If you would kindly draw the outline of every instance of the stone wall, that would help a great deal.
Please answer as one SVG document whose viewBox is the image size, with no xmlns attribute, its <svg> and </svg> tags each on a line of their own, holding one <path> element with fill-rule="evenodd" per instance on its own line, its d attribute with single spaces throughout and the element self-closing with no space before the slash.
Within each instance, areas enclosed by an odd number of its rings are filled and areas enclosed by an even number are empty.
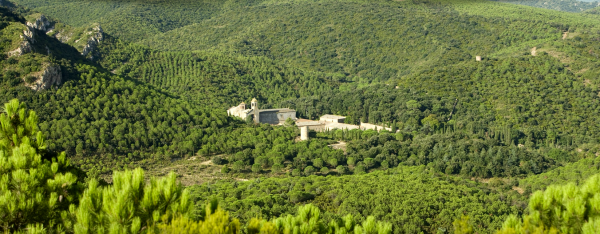
<svg viewBox="0 0 600 234">
<path fill-rule="evenodd" d="M 278 111 L 261 111 L 260 114 L 259 119 L 261 123 L 275 124 L 279 124 Z"/>
<path fill-rule="evenodd" d="M 362 130 L 373 130 L 380 131 L 385 129 L 386 130 L 391 131 L 391 128 L 381 126 L 368 123 L 362 123 L 361 121 L 360 128 Z"/>
<path fill-rule="evenodd" d="M 275 110 L 271 111 L 261 111 L 260 114 L 259 119 L 261 123 L 275 124 L 279 124 L 284 122 L 286 119 L 290 118 L 294 119 L 296 118 L 295 114 L 297 114 L 295 112 L 291 112 L 279 113 L 279 111 Z"/>
<path fill-rule="evenodd" d="M 281 122 L 283 122 L 289 118 L 292 118 L 290 119 L 295 120 L 296 118 L 296 112 L 287 112 L 283 113 L 279 113 L 278 116 L 278 117 Z"/>
</svg>

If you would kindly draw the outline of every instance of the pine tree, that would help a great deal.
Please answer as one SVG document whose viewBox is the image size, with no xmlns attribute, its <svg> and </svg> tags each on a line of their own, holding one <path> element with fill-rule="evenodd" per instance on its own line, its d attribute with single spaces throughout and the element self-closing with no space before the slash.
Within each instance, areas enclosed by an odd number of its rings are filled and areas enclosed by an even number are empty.
<svg viewBox="0 0 600 234">
<path fill-rule="evenodd" d="M 143 170 L 139 168 L 132 171 L 118 172 L 113 173 L 113 185 L 100 188 L 97 180 L 91 180 L 81 199 L 80 204 L 75 212 L 77 221 L 74 227 L 75 233 L 138 233 L 142 230 L 148 229 L 156 224 L 167 223 L 175 217 L 188 217 L 192 209 L 192 205 L 189 199 L 189 192 L 177 181 L 175 173 L 170 173 L 168 177 L 159 179 L 153 178 L 146 184 Z"/>
<path fill-rule="evenodd" d="M 572 183 L 561 186 L 550 186 L 544 191 L 538 191 L 531 195 L 528 208 L 530 212 L 521 219 L 513 214 L 507 218 L 498 234 L 537 233 L 581 233 L 588 234 L 597 233 L 600 227 L 600 195 L 600 175 L 594 175 L 588 179 L 583 185 L 577 186 Z"/>
<path fill-rule="evenodd" d="M 176 218 L 169 224 L 161 224 L 157 225 L 158 229 L 157 233 L 178 234 L 214 233 L 227 234 L 237 234 L 240 230 L 240 223 L 238 219 L 230 218 L 229 213 L 217 206 L 215 210 L 211 205 L 207 205 L 205 209 L 205 215 L 203 220 L 196 222 L 185 216 L 180 216 Z M 277 234 L 272 232 L 248 232 L 251 233 L 269 233 Z M 154 228 L 150 231 L 155 231 Z M 252 227 L 253 223 L 249 226 Z"/>
<path fill-rule="evenodd" d="M 0 114 L 0 232 L 14 232 L 26 229 L 30 231 L 41 231 L 47 228 L 58 230 L 64 229 L 61 219 L 61 214 L 66 217 L 68 208 L 74 197 L 68 195 L 74 188 L 78 178 L 70 172 L 62 173 L 70 166 L 65 153 L 60 153 L 56 158 L 46 159 L 46 147 L 44 137 L 37 127 L 38 119 L 35 111 L 27 111 L 23 103 L 20 103 L 16 98 L 5 104 L 4 113 Z"/>
<path fill-rule="evenodd" d="M 274 221 L 275 225 L 280 232 L 281 233 L 300 233 L 304 234 L 315 233 L 325 233 L 327 228 L 324 224 L 320 218 L 320 213 L 319 209 L 311 204 L 309 204 L 298 208 L 298 215 L 296 216 L 289 215 L 287 216 L 278 218 Z"/>
<path fill-rule="evenodd" d="M 303 206 L 299 207 L 297 216 L 288 215 L 288 216 L 278 218 L 273 221 L 278 232 L 284 234 L 288 233 L 309 234 L 315 233 L 324 234 L 390 234 L 392 231 L 392 227 L 389 223 L 378 221 L 372 216 L 367 217 L 365 221 L 360 224 L 356 224 L 352 215 L 347 215 L 341 218 L 342 219 L 332 220 L 327 226 L 321 219 L 320 209 L 311 204 Z M 264 223 L 262 226 L 264 230 L 270 230 L 270 225 Z M 267 233 L 275 233 L 273 232 L 264 232 Z"/>
</svg>

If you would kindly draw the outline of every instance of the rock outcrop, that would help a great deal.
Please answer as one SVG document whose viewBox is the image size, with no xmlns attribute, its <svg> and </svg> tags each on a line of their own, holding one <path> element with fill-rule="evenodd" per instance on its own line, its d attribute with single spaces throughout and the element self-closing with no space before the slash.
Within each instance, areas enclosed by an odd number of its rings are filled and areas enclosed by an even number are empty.
<svg viewBox="0 0 600 234">
<path fill-rule="evenodd" d="M 32 52 L 32 48 L 33 48 L 30 42 L 26 40 L 25 40 L 21 42 L 18 48 L 12 51 L 8 52 L 8 56 L 10 57 L 15 56 L 20 56 L 24 54 Z"/>
<path fill-rule="evenodd" d="M 67 32 L 63 29 L 55 32 L 52 36 L 57 39 L 61 42 L 63 43 L 67 43 L 70 39 L 72 35 L 72 32 Z M 49 34 L 55 31 L 54 29 L 51 30 L 46 33 Z"/>
<path fill-rule="evenodd" d="M 81 52 L 82 55 L 88 57 L 88 55 L 90 55 L 89 57 L 92 61 L 94 57 L 94 56 L 92 52 L 95 51 L 99 43 L 104 39 L 103 32 L 103 31 L 100 25 L 97 25 L 97 26 L 93 28 L 94 29 L 86 34 L 91 35 L 86 44 L 83 48 Z"/>
<path fill-rule="evenodd" d="M 23 31 L 23 35 L 20 36 L 21 38 L 26 40 L 32 43 L 35 43 L 34 33 L 32 29 L 29 27 L 27 27 L 27 29 Z"/>
<path fill-rule="evenodd" d="M 59 65 L 44 64 L 42 71 L 41 71 L 31 75 L 37 78 L 34 82 L 30 83 L 25 82 L 27 87 L 29 87 L 34 90 L 38 91 L 45 90 L 55 85 L 60 85 L 62 82 L 62 73 Z"/>
<path fill-rule="evenodd" d="M 32 44 L 35 43 L 34 32 L 30 29 L 32 28 L 27 27 L 27 29 L 23 31 L 23 34 L 19 38 L 23 39 L 18 48 L 12 51 L 8 52 L 9 57 L 14 56 L 20 56 L 24 54 L 32 52 L 33 48 Z"/>
<path fill-rule="evenodd" d="M 27 26 L 44 32 L 47 33 L 53 29 L 53 25 L 52 24 L 44 15 L 40 15 L 40 17 L 38 17 L 34 23 L 28 22 L 27 21 Z"/>
</svg>

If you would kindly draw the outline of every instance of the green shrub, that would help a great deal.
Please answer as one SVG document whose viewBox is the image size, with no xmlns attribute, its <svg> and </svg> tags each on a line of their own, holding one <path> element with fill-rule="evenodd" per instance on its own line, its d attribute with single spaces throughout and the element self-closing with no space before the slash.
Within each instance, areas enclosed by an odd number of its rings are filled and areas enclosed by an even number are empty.
<svg viewBox="0 0 600 234">
<path fill-rule="evenodd" d="M 253 164 L 251 170 L 252 168 L 252 172 L 256 173 L 260 173 L 262 170 L 262 168 L 260 164 Z"/>
<path fill-rule="evenodd" d="M 341 165 L 336 168 L 336 169 L 339 174 L 342 175 L 346 174 L 348 171 L 347 167 L 345 166 L 341 166 Z"/>
<path fill-rule="evenodd" d="M 18 60 L 13 56 L 14 57 L 9 57 L 7 60 L 8 63 L 10 64 L 14 64 L 18 63 Z"/>
<path fill-rule="evenodd" d="M 212 163 L 213 163 L 217 165 L 221 165 L 225 163 L 226 163 L 226 159 L 225 161 L 221 156 L 215 156 L 211 159 Z"/>
<path fill-rule="evenodd" d="M 316 171 L 314 167 L 310 166 L 307 166 L 304 171 L 305 175 L 311 175 Z"/>
<path fill-rule="evenodd" d="M 26 83 L 31 84 L 37 81 L 38 79 L 38 77 L 33 76 L 29 75 L 27 76 L 26 76 L 24 80 L 25 80 Z"/>
<path fill-rule="evenodd" d="M 223 165 L 223 167 L 221 169 L 221 173 L 226 174 L 230 172 L 230 170 L 228 166 L 227 165 Z"/>
</svg>

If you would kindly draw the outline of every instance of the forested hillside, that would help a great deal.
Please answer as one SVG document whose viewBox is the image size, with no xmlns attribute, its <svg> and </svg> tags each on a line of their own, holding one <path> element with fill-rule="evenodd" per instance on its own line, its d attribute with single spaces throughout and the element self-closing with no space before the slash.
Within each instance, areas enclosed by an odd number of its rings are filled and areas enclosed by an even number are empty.
<svg viewBox="0 0 600 234">
<path fill-rule="evenodd" d="M 79 27 L 99 22 L 109 34 L 128 40 L 136 41 L 177 28 L 210 19 L 213 15 L 222 13 L 232 7 L 242 7 L 255 5 L 262 1 L 216 1 L 158 0 L 140 1 L 136 0 L 114 1 L 61 0 L 51 1 L 25 0 L 27 1 L 10 1 L 59 19 L 70 26 Z"/>
<path fill-rule="evenodd" d="M 585 13 L 592 14 L 600 14 L 600 7 L 597 7 L 586 11 Z"/>
<path fill-rule="evenodd" d="M 560 38 L 563 31 L 575 31 L 578 27 L 598 25 L 598 17 L 584 17 L 526 8 L 509 7 L 505 4 L 488 9 L 489 4 L 485 1 L 474 1 L 467 4 L 448 2 L 411 2 L 377 1 L 366 3 L 360 1 L 274 2 L 267 1 L 243 2 L 232 1 L 210 4 L 201 1 L 179 2 L 108 1 L 98 2 L 77 1 L 65 3 L 60 1 L 44 2 L 30 0 L 16 2 L 69 22 L 76 25 L 111 20 L 101 24 L 109 34 L 131 41 L 143 43 L 155 49 L 174 51 L 213 50 L 232 52 L 249 56 L 264 56 L 314 71 L 339 74 L 348 80 L 372 82 L 396 78 L 421 68 L 455 63 L 474 59 L 476 55 L 488 56 L 502 49 L 537 44 Z M 141 37 L 128 36 L 121 33 L 135 34 L 140 30 L 150 30 Z M 169 14 L 160 7 L 177 10 L 179 14 Z M 84 16 L 73 15 L 88 11 L 98 12 Z M 516 10 L 522 11 L 519 15 L 502 14 Z M 119 23 L 124 16 L 137 18 L 132 19 Z"/>
<path fill-rule="evenodd" d="M 334 113 L 350 116 L 358 121 L 378 123 L 382 122 L 387 123 L 395 122 L 400 127 L 418 130 L 423 119 L 431 115 L 446 126 L 452 125 L 456 128 L 466 128 L 487 132 L 506 126 L 518 128 L 512 140 L 515 144 L 543 145 L 547 146 L 551 143 L 566 146 L 570 144 L 594 143 L 596 138 L 594 131 L 587 130 L 586 126 L 595 126 L 596 111 L 593 104 L 598 102 L 596 79 L 592 76 L 598 72 L 585 68 L 585 73 L 575 74 L 557 59 L 549 55 L 529 56 L 479 62 L 467 62 L 451 66 L 432 69 L 400 79 L 397 87 L 384 85 L 362 88 L 358 92 L 351 90 L 288 101 L 281 105 L 296 107 L 302 113 L 309 113 L 312 118 L 327 113 Z M 596 51 L 590 50 L 592 54 Z M 354 94 L 349 98 L 350 93 Z"/>
<path fill-rule="evenodd" d="M 16 18 L 11 18 L 9 13 L 5 13 L 2 31 L 5 36 L 12 35 L 4 41 L 13 43 L 4 43 L 3 51 L 10 51 L 16 48 L 26 54 L 7 57 L 0 63 L 4 72 L 2 79 L 2 90 L 0 98 L 3 102 L 16 97 L 26 102 L 40 114 L 40 128 L 49 138 L 49 150 L 65 150 L 72 155 L 91 156 L 92 162 L 120 158 L 118 167 L 123 166 L 134 160 L 154 157 L 158 159 L 166 152 L 176 155 L 194 154 L 199 148 L 202 136 L 215 134 L 221 127 L 229 125 L 230 119 L 222 112 L 191 105 L 168 94 L 143 84 L 111 74 L 104 69 L 89 63 L 73 48 L 37 30 L 30 31 Z M 37 82 L 49 86 L 42 90 L 34 91 L 29 87 Z M 59 71 L 53 76 L 47 75 L 49 67 Z M 25 31 L 33 34 L 29 37 L 18 36 Z M 100 164 L 99 169 L 109 171 Z M 32 51 L 27 54 L 26 49 Z"/>
<path fill-rule="evenodd" d="M 352 214 L 360 220 L 371 214 L 378 219 L 389 222 L 394 226 L 394 233 L 435 233 L 439 231 L 452 232 L 452 221 L 462 215 L 469 215 L 472 222 L 478 224 L 475 230 L 480 233 L 490 233 L 499 228 L 507 215 L 520 213 L 526 204 L 515 190 L 510 190 L 510 185 L 497 180 L 497 189 L 491 190 L 484 184 L 457 178 L 443 176 L 424 169 L 424 167 L 400 167 L 386 171 L 380 171 L 364 175 L 339 177 L 273 178 L 255 180 L 251 182 L 225 182 L 191 187 L 192 196 L 202 198 L 211 196 L 223 201 L 224 208 L 232 211 L 232 215 L 243 220 L 258 217 L 270 218 L 293 212 L 299 204 L 310 201 L 326 213 L 322 216 L 326 219 L 334 219 L 345 214 Z"/>
<path fill-rule="evenodd" d="M 293 2 L 241 9 L 234 13 L 215 17 L 202 23 L 184 27 L 144 40 L 143 43 L 162 50 L 191 50 L 222 49 L 247 55 L 264 56 L 293 63 L 304 68 L 328 72 L 335 72 L 347 75 L 347 80 L 374 82 L 397 78 L 424 67 L 437 66 L 472 60 L 478 55 L 489 55 L 501 49 L 529 42 L 539 43 L 543 41 L 560 37 L 561 31 L 565 26 L 547 24 L 541 25 L 534 20 L 510 20 L 499 18 L 487 19 L 475 16 L 461 15 L 450 7 L 441 3 L 418 4 L 377 2 L 366 4 L 351 1 L 342 3 L 325 1 L 312 3 L 303 2 L 299 3 Z M 185 37 L 181 35 L 195 35 L 192 37 Z"/>
<path fill-rule="evenodd" d="M 567 0 L 534 0 L 517 1 L 513 0 L 497 0 L 500 2 L 510 3 L 515 4 L 524 5 L 555 10 L 561 11 L 574 12 L 582 12 L 599 6 L 599 1 L 589 1 Z"/>
<path fill-rule="evenodd" d="M 47 148 L 44 135 L 38 128 L 38 117 L 35 111 L 27 110 L 24 104 L 13 98 L 4 105 L 4 111 L 0 115 L 0 172 L 3 178 L 0 182 L 0 230 L 4 232 L 51 233 L 55 232 L 68 233 L 104 233 L 108 230 L 121 233 L 158 233 L 183 232 L 173 230 L 184 229 L 186 233 L 239 233 L 241 229 L 239 219 L 230 218 L 227 212 L 220 208 L 216 199 L 197 210 L 191 200 L 189 190 L 184 188 L 176 180 L 177 175 L 171 172 L 168 177 L 158 179 L 153 177 L 147 183 L 144 171 L 139 168 L 132 171 L 115 172 L 110 185 L 98 181 L 94 178 L 86 177 L 75 167 L 71 166 L 65 152 L 58 152 Z M 336 219 L 328 219 L 328 224 L 319 218 L 320 209 L 311 205 L 298 208 L 298 217 L 288 216 L 275 219 L 271 222 L 254 218 L 244 226 L 244 231 L 251 234 L 255 228 L 262 233 L 288 233 L 292 230 L 301 227 L 311 233 L 364 233 L 363 228 L 369 232 L 388 234 L 392 232 L 392 225 L 386 222 L 377 221 L 372 215 L 362 222 L 356 224 L 352 214 Z"/>
<path fill-rule="evenodd" d="M 560 5 L 565 12 L 494 1 L 470 0 L 394 1 L 382 0 L 190 1 L 138 0 L 116 1 L 62 0 L 15 0 L 0 8 L 0 90 L 0 103 L 10 102 L 2 111 L 0 139 L 0 184 L 0 225 L 0 231 L 37 230 L 43 225 L 48 231 L 63 230 L 68 233 L 104 232 L 109 226 L 130 233 L 170 232 L 175 233 L 290 233 L 294 230 L 319 233 L 492 233 L 501 228 L 505 231 L 548 230 L 556 227 L 530 217 L 528 212 L 537 212 L 540 190 L 574 189 L 551 185 L 578 184 L 598 174 L 600 79 L 600 16 L 592 9 L 579 14 L 566 0 Z M 299 129 L 291 119 L 278 127 L 227 116 L 225 109 L 257 97 L 261 109 L 286 107 L 297 110 L 297 117 L 315 120 L 326 114 L 343 115 L 348 124 L 373 123 L 391 130 L 331 130 L 309 133 L 310 140 L 299 140 Z M 47 215 L 37 216 L 26 207 L 16 213 L 5 207 L 39 196 L 52 198 L 37 203 Z M 44 171 L 33 190 L 26 190 L 23 170 Z M 145 175 L 168 177 L 163 179 L 146 179 Z M 581 193 L 597 190 L 581 187 Z M 19 219 L 20 211 L 31 219 Z M 20 193 L 18 200 L 7 198 Z"/>
<path fill-rule="evenodd" d="M 261 103 L 261 108 L 266 109 L 282 100 L 329 93 L 343 81 L 343 76 L 301 70 L 267 58 L 257 57 L 232 56 L 215 52 L 163 52 L 150 49 L 144 46 L 134 45 L 115 39 L 110 39 L 101 45 L 99 49 L 105 55 L 98 59 L 102 65 L 114 73 L 129 77 L 179 96 L 191 102 L 204 105 L 210 105 L 217 109 L 236 105 L 243 101 L 249 102 L 250 98 L 257 98 Z"/>
</svg>

